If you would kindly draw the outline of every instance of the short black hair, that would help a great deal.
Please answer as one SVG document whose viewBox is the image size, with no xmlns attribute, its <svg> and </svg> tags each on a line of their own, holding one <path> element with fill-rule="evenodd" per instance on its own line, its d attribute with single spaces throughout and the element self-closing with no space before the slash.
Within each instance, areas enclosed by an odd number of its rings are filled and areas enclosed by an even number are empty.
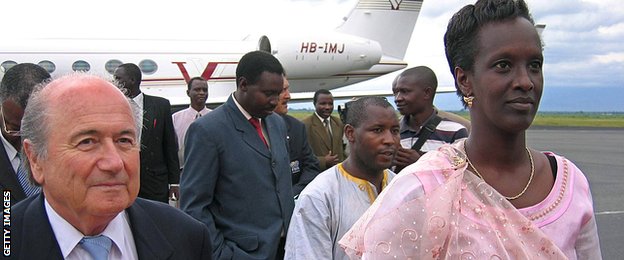
<svg viewBox="0 0 624 260">
<path fill-rule="evenodd" d="M 123 68 L 127 76 L 132 79 L 139 84 L 141 83 L 142 77 L 142 73 L 140 69 L 136 64 L 130 63 L 126 63 L 121 65 L 117 68 Z"/>
<path fill-rule="evenodd" d="M 244 55 L 239 61 L 236 70 L 236 83 L 238 88 L 240 80 L 243 76 L 249 84 L 254 84 L 260 79 L 260 75 L 264 72 L 268 72 L 282 75 L 284 74 L 284 70 L 279 60 L 272 55 L 266 52 L 262 51 L 253 51 Z"/>
<path fill-rule="evenodd" d="M 438 83 L 437 78 L 435 72 L 433 70 L 426 66 L 419 66 L 407 69 L 400 74 L 400 77 L 407 76 L 418 76 L 418 79 L 428 87 L 432 87 L 434 94 L 436 90 L 438 85 Z"/>
<path fill-rule="evenodd" d="M 37 64 L 29 63 L 22 63 L 14 66 L 7 70 L 2 79 L 0 86 L 0 102 L 4 102 L 6 100 L 12 100 L 23 108 L 26 107 L 29 97 L 36 85 L 49 80 L 51 76 L 46 70 Z"/>
<path fill-rule="evenodd" d="M 384 108 L 389 108 L 394 109 L 390 103 L 383 97 L 369 96 L 360 98 L 354 101 L 349 102 L 348 111 L 345 116 L 346 118 L 345 123 L 350 125 L 356 128 L 367 118 L 368 114 L 367 107 L 372 106 L 378 106 Z"/>
<path fill-rule="evenodd" d="M 524 18 L 534 24 L 533 19 L 530 14 L 527 5 L 524 0 L 479 0 L 473 5 L 467 5 L 454 14 L 448 23 L 447 30 L 444 36 L 445 52 L 450 69 L 455 81 L 457 95 L 461 98 L 462 94 L 457 84 L 454 71 L 456 67 L 460 67 L 465 71 L 470 71 L 473 69 L 475 58 L 478 54 L 477 37 L 479 30 L 485 25 L 490 23 L 511 20 L 519 17 Z"/>
<path fill-rule="evenodd" d="M 200 80 L 205 81 L 207 80 L 202 77 L 198 76 L 199 77 L 194 77 L 189 80 L 187 86 L 187 90 L 189 90 L 190 91 L 192 87 L 192 83 L 196 80 Z"/>
<path fill-rule="evenodd" d="M 317 90 L 314 94 L 313 99 L 313 104 L 316 105 L 317 101 L 319 95 L 324 94 L 328 95 L 332 95 L 330 91 L 326 89 L 321 89 Z"/>
</svg>

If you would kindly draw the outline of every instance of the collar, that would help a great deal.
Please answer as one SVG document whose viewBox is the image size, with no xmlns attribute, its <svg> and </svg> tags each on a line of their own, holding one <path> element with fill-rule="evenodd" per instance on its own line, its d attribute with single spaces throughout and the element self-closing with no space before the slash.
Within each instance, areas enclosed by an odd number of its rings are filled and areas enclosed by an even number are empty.
<svg viewBox="0 0 624 260">
<path fill-rule="evenodd" d="M 375 186 L 368 181 L 354 176 L 347 172 L 343 167 L 343 163 L 338 163 L 337 167 L 340 173 L 348 180 L 356 184 L 360 190 L 367 192 L 371 205 L 375 200 L 378 195 L 381 191 L 377 191 Z M 388 170 L 384 170 L 383 174 L 382 185 L 382 190 L 387 186 L 388 182 Z"/>
<path fill-rule="evenodd" d="M 434 106 L 432 114 L 428 117 L 418 129 L 413 129 L 409 124 L 409 120 L 411 117 L 411 115 L 404 115 L 400 120 L 400 133 L 409 132 L 407 131 L 411 132 L 418 133 L 422 127 L 428 123 L 436 114 L 437 116 L 437 110 Z"/>
<path fill-rule="evenodd" d="M 85 235 L 83 234 L 63 218 L 51 207 L 46 198 L 44 198 L 44 205 L 51 226 L 64 258 L 67 258 L 70 253 L 74 250 L 80 241 Z M 127 214 L 123 210 L 110 222 L 101 234 L 110 238 L 115 246 L 121 251 L 122 248 L 126 239 L 132 239 L 132 233 L 129 227 L 129 222 Z M 129 231 L 130 237 L 125 236 L 126 231 Z"/>
<path fill-rule="evenodd" d="M 246 119 L 247 120 L 248 120 L 252 117 L 239 103 L 236 99 L 234 94 L 231 95 L 231 96 L 234 101 L 234 102 L 236 106 Z"/>
<path fill-rule="evenodd" d="M 203 117 L 209 110 L 205 105 L 204 108 L 202 110 L 198 111 L 194 109 L 190 104 L 189 106 L 189 110 L 194 111 L 192 112 L 200 113 Z"/>
<path fill-rule="evenodd" d="M 142 110 L 144 103 L 143 104 L 144 99 L 144 95 L 142 92 L 140 93 L 136 96 L 133 98 L 131 99 L 141 107 Z"/>
<path fill-rule="evenodd" d="M 316 112 L 313 113 L 316 115 L 316 116 L 320 121 L 322 124 L 324 121 L 324 119 Z M 328 119 L 331 124 L 331 115 L 326 119 Z"/>
<path fill-rule="evenodd" d="M 11 162 L 15 159 L 16 156 L 18 156 L 18 153 L 14 146 L 8 142 L 5 137 L 1 134 L 0 133 L 0 137 L 4 146 L 7 156 Z M 21 161 L 21 158 L 20 159 Z"/>
</svg>

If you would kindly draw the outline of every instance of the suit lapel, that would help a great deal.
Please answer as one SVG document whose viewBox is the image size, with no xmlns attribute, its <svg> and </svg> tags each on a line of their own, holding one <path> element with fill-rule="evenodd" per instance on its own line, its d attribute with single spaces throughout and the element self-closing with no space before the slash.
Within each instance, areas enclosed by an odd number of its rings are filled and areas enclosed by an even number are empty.
<svg viewBox="0 0 624 260">
<path fill-rule="evenodd" d="M 155 118 L 152 99 L 147 95 L 144 94 L 143 107 L 143 126 L 141 136 L 141 143 L 144 144 L 144 137 L 146 136 L 150 136 L 152 130 L 157 122 L 156 123 L 154 118 Z"/>
<path fill-rule="evenodd" d="M 5 150 L 4 145 L 0 144 L 0 186 L 7 190 L 11 190 L 11 197 L 13 197 L 14 202 L 26 198 L 26 196 L 17 178 L 15 171 L 12 166 L 8 157 Z"/>
<path fill-rule="evenodd" d="M 332 145 L 326 129 L 323 123 L 318 117 L 314 116 L 312 120 L 312 128 L 315 133 L 320 137 L 321 142 L 325 145 L 328 150 L 332 150 Z"/>
<path fill-rule="evenodd" d="M 49 259 L 62 259 L 62 254 L 51 226 L 49 222 L 47 214 L 44 207 L 43 194 L 41 193 L 30 202 L 24 213 L 22 236 L 23 241 L 30 241 L 22 244 L 22 248 L 18 249 L 21 253 L 21 259 L 42 259 L 42 257 Z"/>
<path fill-rule="evenodd" d="M 258 135 L 258 134 L 252 124 L 248 121 L 247 121 L 242 113 L 238 108 L 232 99 L 234 97 L 230 97 L 226 103 L 226 112 L 230 118 L 234 125 L 234 127 L 241 135 L 243 141 L 254 150 L 266 157 L 270 159 L 270 152 L 267 146 L 263 142 Z M 267 127 L 267 134 L 269 134 L 270 127 Z M 270 142 L 270 138 L 266 141 Z"/>
<path fill-rule="evenodd" d="M 168 240 L 166 236 L 161 232 L 158 227 L 140 205 L 139 198 L 137 200 L 127 211 L 129 218 L 130 224 L 134 238 L 137 252 L 139 259 L 169 259 L 173 254 L 174 250 L 171 244 L 167 242 Z"/>
<path fill-rule="evenodd" d="M 337 120 L 336 118 L 331 117 L 330 124 L 330 125 L 332 132 L 332 139 L 333 143 L 331 144 L 333 148 L 333 145 L 337 143 L 340 144 L 342 141 L 342 137 L 340 134 L 341 131 L 340 131 Z"/>
</svg>

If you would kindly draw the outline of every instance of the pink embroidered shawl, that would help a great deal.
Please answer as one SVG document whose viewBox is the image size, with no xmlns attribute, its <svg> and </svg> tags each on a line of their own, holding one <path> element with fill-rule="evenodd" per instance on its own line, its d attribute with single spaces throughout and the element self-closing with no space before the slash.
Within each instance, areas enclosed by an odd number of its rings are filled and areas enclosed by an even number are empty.
<svg viewBox="0 0 624 260">
<path fill-rule="evenodd" d="M 429 152 L 416 163 L 403 170 L 384 191 L 369 209 L 340 241 L 341 245 L 352 259 L 556 259 L 568 259 L 567 255 L 576 258 L 574 251 L 574 240 L 571 245 L 562 245 L 573 251 L 564 254 L 548 235 L 554 236 L 558 234 L 546 234 L 531 220 L 540 221 L 562 212 L 553 208 L 547 211 L 540 211 L 530 219 L 524 215 L 489 185 L 466 169 L 467 165 L 463 152 L 447 144 L 435 152 Z M 584 216 L 576 229 L 593 219 L 593 212 L 590 204 L 588 217 Z M 592 251 L 600 253 L 594 221 L 592 235 L 595 242 Z M 562 200 L 558 194 L 551 194 L 545 201 L 552 197 Z M 565 186 L 560 192 L 564 195 Z M 559 182 L 565 177 L 557 178 Z M 568 173 L 566 164 L 566 179 Z M 560 191 L 554 188 L 554 192 Z"/>
</svg>

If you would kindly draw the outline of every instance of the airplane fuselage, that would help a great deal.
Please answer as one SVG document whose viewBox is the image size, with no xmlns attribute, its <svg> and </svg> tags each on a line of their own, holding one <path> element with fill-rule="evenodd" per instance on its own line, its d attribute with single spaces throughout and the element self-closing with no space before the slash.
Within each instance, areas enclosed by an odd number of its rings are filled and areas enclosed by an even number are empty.
<svg viewBox="0 0 624 260">
<path fill-rule="evenodd" d="M 402 60 L 411 37 L 423 0 L 406 0 L 398 2 L 382 0 L 359 0 L 341 26 L 330 32 L 312 32 L 307 30 L 275 36 L 250 36 L 238 41 L 208 40 L 65 39 L 31 39 L 22 40 L 8 39 L 0 43 L 0 73 L 16 64 L 29 62 L 41 65 L 53 75 L 65 74 L 74 71 L 82 71 L 111 76 L 119 65 L 125 63 L 136 63 L 143 72 L 142 92 L 168 98 L 172 105 L 188 104 L 186 81 L 193 77 L 201 76 L 208 80 L 209 96 L 207 103 L 223 103 L 236 88 L 235 73 L 238 60 L 246 53 L 255 50 L 264 50 L 274 55 L 281 62 L 287 73 L 293 99 L 309 99 L 317 89 L 333 89 L 363 81 L 405 68 L 408 64 Z"/>
<path fill-rule="evenodd" d="M 270 42 L 270 47 L 262 46 L 269 38 L 261 37 L 259 41 L 174 41 L 152 40 L 77 40 L 73 39 L 45 40 L 35 40 L 15 42 L 13 46 L 5 47 L 0 52 L 2 68 L 7 69 L 13 64 L 28 62 L 41 65 L 54 75 L 58 75 L 80 70 L 98 74 L 111 76 L 117 66 L 123 63 L 135 63 L 143 70 L 142 90 L 147 93 L 168 98 L 172 104 L 183 104 L 189 102 L 185 94 L 186 84 L 191 77 L 202 76 L 208 80 L 210 94 L 207 103 L 222 103 L 235 89 L 235 72 L 238 60 L 247 52 L 263 48 L 272 53 L 280 60 L 288 74 L 292 93 L 313 92 L 319 88 L 332 89 L 348 85 L 386 74 L 404 68 L 407 64 L 399 60 L 391 59 L 382 60 L 381 47 L 376 42 L 343 35 L 308 37 L 299 39 L 281 39 Z"/>
</svg>

